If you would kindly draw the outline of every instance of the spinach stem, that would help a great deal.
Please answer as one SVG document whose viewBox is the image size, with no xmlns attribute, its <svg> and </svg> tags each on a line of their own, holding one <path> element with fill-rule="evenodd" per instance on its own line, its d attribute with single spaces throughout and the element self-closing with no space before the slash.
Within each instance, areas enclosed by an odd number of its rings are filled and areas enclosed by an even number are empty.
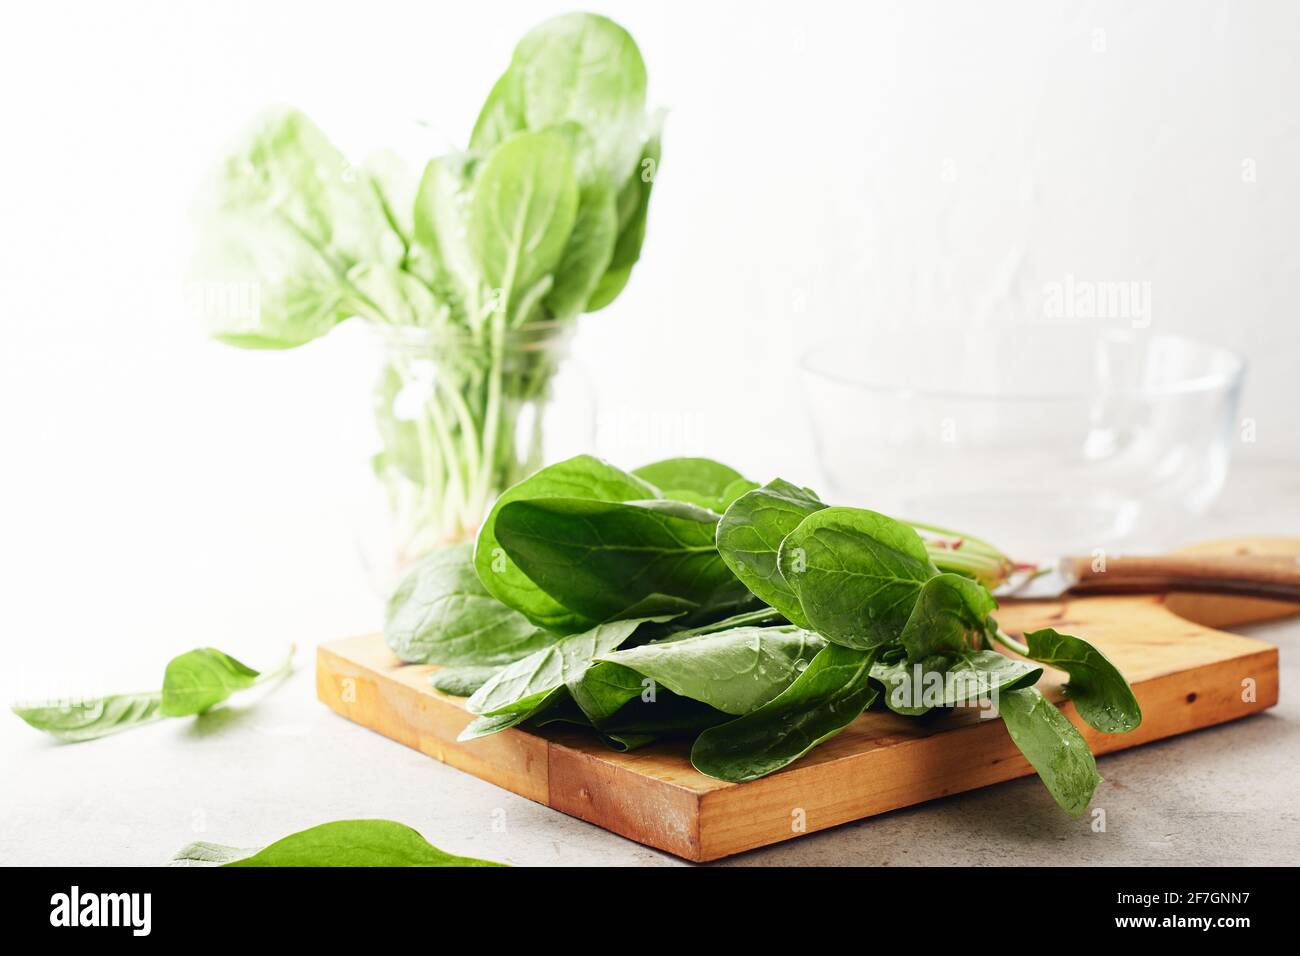
<svg viewBox="0 0 1300 956">
<path fill-rule="evenodd" d="M 1029 648 L 1008 635 L 999 627 L 992 634 L 994 640 L 1021 656 L 1024 657 L 1029 657 Z"/>
</svg>

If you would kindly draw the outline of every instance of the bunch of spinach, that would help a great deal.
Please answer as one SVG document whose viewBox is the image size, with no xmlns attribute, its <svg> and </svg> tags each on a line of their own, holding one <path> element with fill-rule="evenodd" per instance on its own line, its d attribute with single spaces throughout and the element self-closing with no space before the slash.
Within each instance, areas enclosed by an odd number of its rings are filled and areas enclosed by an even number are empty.
<svg viewBox="0 0 1300 956">
<path fill-rule="evenodd" d="M 483 105 L 465 151 L 433 158 L 417 179 L 389 154 L 356 169 L 305 115 L 289 108 L 260 117 L 201 192 L 196 304 L 215 337 L 236 346 L 278 349 L 303 345 L 355 315 L 385 329 L 395 342 L 419 345 L 415 350 L 391 348 L 376 405 L 384 448 L 375 461 L 376 471 L 416 497 L 412 520 L 420 535 L 407 547 L 422 554 L 430 541 L 458 540 L 477 526 L 490 500 L 537 465 L 530 453 L 515 449 L 515 418 L 547 391 L 555 356 L 527 331 L 552 330 L 611 303 L 625 286 L 641 252 L 651 191 L 660 156 L 659 115 L 646 112 L 646 67 L 631 35 L 606 17 L 576 13 L 548 20 L 527 33 Z M 408 387 L 420 400 L 397 413 L 393 400 Z M 437 381 L 430 384 L 419 366 L 429 354 L 437 364 Z"/>
<path fill-rule="evenodd" d="M 540 470 L 502 494 L 483 525 L 472 553 L 464 546 L 434 553 L 403 582 L 389 603 L 386 632 L 389 645 L 403 660 L 444 665 L 432 678 L 437 689 L 464 697 L 475 718 L 461 737 L 466 740 L 513 727 L 562 721 L 592 727 L 609 745 L 625 750 L 669 736 L 692 737 L 692 762 L 701 772 L 730 781 L 752 780 L 785 767 L 877 705 L 910 717 L 961 706 L 994 704 L 1011 737 L 1066 813 L 1082 814 L 1100 777 L 1083 735 L 1034 687 L 1047 664 L 1070 675 L 1066 691 L 1082 719 L 1101 733 L 1122 733 L 1138 727 L 1142 714 L 1130 687 L 1109 659 L 1083 640 L 1048 629 L 1027 633 L 1023 644 L 1001 631 L 991 613 L 998 607 L 988 589 L 1006 577 L 1013 563 L 989 543 L 929 526 L 907 524 L 870 510 L 827 506 L 812 491 L 778 479 L 760 487 L 724 465 L 703 459 L 674 459 L 627 472 L 587 455 Z"/>
<path fill-rule="evenodd" d="M 267 672 L 259 672 L 216 648 L 198 648 L 175 657 L 166 666 L 161 690 L 31 703 L 13 704 L 12 711 L 32 726 L 66 742 L 87 741 L 150 723 L 165 717 L 179 717 L 203 714 L 236 692 L 286 676 L 292 668 L 292 648 L 282 663 Z"/>
</svg>

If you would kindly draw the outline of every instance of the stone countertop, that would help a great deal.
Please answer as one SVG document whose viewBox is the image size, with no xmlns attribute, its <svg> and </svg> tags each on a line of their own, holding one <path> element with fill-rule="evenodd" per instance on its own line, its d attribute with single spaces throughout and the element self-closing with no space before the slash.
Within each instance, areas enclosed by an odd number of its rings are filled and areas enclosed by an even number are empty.
<svg viewBox="0 0 1300 956">
<path fill-rule="evenodd" d="M 528 801 L 351 724 L 315 701 L 312 648 L 302 648 L 294 677 L 265 693 L 194 720 L 169 721 L 80 746 L 55 744 L 11 717 L 0 721 L 0 864 L 156 865 L 195 839 L 241 846 L 259 846 L 319 822 L 356 817 L 386 817 L 408 823 L 446 851 L 525 865 L 683 865 L 681 861 Z M 1281 648 L 1281 703 L 1263 714 L 1098 759 L 1103 778 L 1092 805 L 1105 809 L 1105 832 L 1094 832 L 1089 814 L 1077 822 L 1062 815 L 1033 776 L 808 835 L 712 865 L 1103 864 L 1263 865 L 1300 863 L 1300 695 L 1299 620 L 1251 627 L 1248 632 Z M 1237 467 L 1221 500 L 1186 533 L 1186 541 L 1251 534 L 1300 534 L 1300 467 L 1251 463 Z"/>
</svg>

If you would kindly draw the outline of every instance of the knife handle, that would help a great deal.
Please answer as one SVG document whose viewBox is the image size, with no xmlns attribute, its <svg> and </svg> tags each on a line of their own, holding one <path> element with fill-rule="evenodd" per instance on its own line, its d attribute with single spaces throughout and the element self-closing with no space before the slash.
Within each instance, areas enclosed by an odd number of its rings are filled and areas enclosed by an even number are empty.
<svg viewBox="0 0 1300 956">
<path fill-rule="evenodd" d="M 1176 591 L 1224 594 L 1296 601 L 1300 602 L 1300 557 L 1164 555 L 1160 556 L 1069 557 L 1065 559 L 1067 573 L 1071 573 L 1076 581 L 1071 590 L 1077 593 L 1144 593 Z"/>
</svg>

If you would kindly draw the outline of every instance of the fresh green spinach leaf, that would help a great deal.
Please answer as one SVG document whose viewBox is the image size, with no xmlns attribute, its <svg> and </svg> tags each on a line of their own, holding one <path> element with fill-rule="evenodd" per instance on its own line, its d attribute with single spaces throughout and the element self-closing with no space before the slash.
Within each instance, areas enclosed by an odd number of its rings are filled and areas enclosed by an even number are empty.
<svg viewBox="0 0 1300 956">
<path fill-rule="evenodd" d="M 779 610 L 788 620 L 805 628 L 810 626 L 803 612 L 798 598 L 779 571 L 777 557 L 782 540 L 809 515 L 826 507 L 813 492 L 777 478 L 765 486 L 741 495 L 727 508 L 718 525 L 716 543 L 721 556 L 734 573 L 757 597 Z"/>
<path fill-rule="evenodd" d="M 1060 710 L 1033 687 L 1003 692 L 998 701 L 999 712 L 1014 742 L 1037 772 L 1059 806 L 1072 817 L 1079 817 L 1086 808 L 1096 787 L 1102 780 L 1096 770 L 1095 760 L 1084 738 Z"/>
<path fill-rule="evenodd" d="M 874 651 L 861 651 L 830 643 L 819 652 L 804 672 L 774 700 L 735 720 L 704 731 L 696 739 L 691 752 L 692 764 L 704 774 L 736 783 L 756 779 L 781 769 L 853 723 L 877 695 L 869 679 Z"/>
<path fill-rule="evenodd" d="M 475 569 L 484 587 L 501 602 L 519 611 L 539 626 L 558 633 L 573 633 L 590 627 L 595 621 L 564 606 L 540 588 L 509 557 L 497 538 L 496 523 L 501 510 L 512 502 L 553 497 L 576 497 L 608 501 L 625 501 L 650 498 L 657 492 L 653 486 L 595 457 L 580 455 L 542 469 L 504 492 L 490 511 L 479 532 L 474 554 Z"/>
<path fill-rule="evenodd" d="M 622 291 L 629 280 L 632 269 L 639 260 L 645 234 L 650 197 L 661 160 L 661 117 L 655 117 L 652 130 L 645 141 L 637 166 L 620 191 L 618 203 L 619 215 L 619 232 L 611 260 L 606 272 L 587 301 L 586 311 L 597 311 L 612 302 Z"/>
<path fill-rule="evenodd" d="M 495 862 L 449 854 L 431 845 L 414 829 L 392 821 L 375 819 L 328 822 L 285 837 L 262 849 L 245 850 L 208 843 L 195 843 L 183 849 L 173 858 L 172 865 L 217 865 L 237 867 L 478 867 L 503 865 Z"/>
<path fill-rule="evenodd" d="M 551 18 L 528 32 L 518 44 L 506 73 L 494 86 L 471 135 L 472 149 L 485 152 L 520 130 L 537 130 L 575 120 L 593 131 L 596 164 L 610 176 L 625 177 L 634 164 L 640 143 L 636 136 L 643 124 L 647 71 L 637 46 L 624 29 L 605 17 L 578 13 Z"/>
<path fill-rule="evenodd" d="M 598 625 L 589 631 L 571 636 L 501 669 L 468 700 L 466 707 L 472 713 L 485 716 L 532 713 L 549 695 L 581 677 L 593 660 L 616 649 L 631 636 L 644 619 L 635 619 Z"/>
<path fill-rule="evenodd" d="M 725 713 L 741 715 L 754 711 L 776 697 L 794 682 L 826 643 L 815 633 L 792 627 L 741 627 L 710 634 L 662 643 L 646 644 L 606 654 L 600 660 L 620 665 L 669 689 L 676 694 L 703 702 Z"/>
<path fill-rule="evenodd" d="M 452 696 L 470 697 L 490 679 L 500 668 L 493 666 L 466 665 L 442 668 L 430 675 L 430 684 L 433 689 Z"/>
<path fill-rule="evenodd" d="M 702 605 L 710 604 L 736 581 L 713 545 L 717 515 L 677 501 L 615 502 L 576 498 L 550 497 L 513 501 L 505 505 L 496 515 L 495 534 L 507 554 L 529 579 L 564 607 L 595 621 L 616 616 L 653 594 L 666 594 Z"/>
<path fill-rule="evenodd" d="M 910 661 L 904 658 L 888 663 L 879 659 L 872 665 L 871 676 L 884 686 L 883 701 L 890 710 L 906 716 L 920 716 L 935 707 L 967 706 L 993 699 L 1004 690 L 1033 686 L 1041 676 L 1042 669 L 993 651 L 965 651 L 961 656 L 932 655 L 920 661 Z"/>
<path fill-rule="evenodd" d="M 173 717 L 200 714 L 226 699 L 236 691 L 250 687 L 257 683 L 262 674 L 215 648 L 199 648 L 181 655 L 169 662 L 164 675 L 160 711 L 164 716 Z"/>
<path fill-rule="evenodd" d="M 13 705 L 11 710 L 31 726 L 66 742 L 78 742 L 95 739 L 161 719 L 161 692 L 155 692 L 115 695 L 62 702 L 21 703 Z"/>
<path fill-rule="evenodd" d="M 721 513 L 732 501 L 727 497 L 747 485 L 755 486 L 732 468 L 707 458 L 671 458 L 634 469 L 632 473 L 656 486 L 663 497 L 683 501 Z"/>
<path fill-rule="evenodd" d="M 912 528 L 883 515 L 863 509 L 836 507 L 819 510 L 808 516 L 782 540 L 777 560 L 781 576 L 797 597 L 810 626 L 832 642 L 859 649 L 870 649 L 895 639 L 908 620 L 923 584 L 939 573 L 930 560 L 924 544 Z"/>
<path fill-rule="evenodd" d="M 180 655 L 168 662 L 160 691 L 125 694 L 39 703 L 21 703 L 13 706 L 12 711 L 33 727 L 66 742 L 79 742 L 94 739 L 155 721 L 161 718 L 202 714 L 235 692 L 283 676 L 291 670 L 293 648 L 282 663 L 271 671 L 260 673 L 215 648 L 199 648 Z"/>
<path fill-rule="evenodd" d="M 597 180 L 581 185 L 574 225 L 561 259 L 556 268 L 554 284 L 543 300 L 553 320 L 567 320 L 586 310 L 588 301 L 608 268 L 613 254 L 618 231 L 615 192 L 603 181 Z"/>
<path fill-rule="evenodd" d="M 552 131 L 520 132 L 501 143 L 489 156 L 477 178 L 468 221 L 468 243 L 478 269 L 489 288 L 501 290 L 509 303 L 501 307 L 508 312 L 518 299 L 554 271 L 564 253 L 577 216 L 578 188 L 569 144 L 565 137 Z"/>
<path fill-rule="evenodd" d="M 1047 628 L 1024 634 L 1031 659 L 1066 672 L 1071 679 L 1064 689 L 1082 718 L 1091 726 L 1104 733 L 1121 733 L 1136 729 L 1142 721 L 1141 709 L 1131 688 L 1115 666 L 1097 649 L 1082 639 Z"/>
<path fill-rule="evenodd" d="M 558 641 L 559 636 L 539 628 L 520 613 L 491 596 L 474 569 L 471 544 L 452 545 L 432 552 L 412 570 L 389 599 L 384 635 L 389 647 L 404 661 L 445 665 L 503 665 L 519 659 Z"/>
<path fill-rule="evenodd" d="M 991 626 L 989 616 L 998 605 L 990 593 L 974 580 L 952 573 L 942 573 L 924 582 L 899 639 L 907 651 L 909 660 L 916 661 L 935 655 L 959 655 L 980 647 L 984 636 Z"/>
<path fill-rule="evenodd" d="M 364 177 L 348 177 L 349 162 L 304 114 L 283 108 L 261 115 L 203 188 L 199 218 L 203 222 L 196 266 L 202 287 L 194 302 L 214 337 L 232 344 L 255 348 L 290 348 L 314 339 L 366 306 L 366 301 L 347 278 L 358 264 L 398 265 L 404 254 L 403 242 L 389 227 L 381 202 Z"/>
</svg>

